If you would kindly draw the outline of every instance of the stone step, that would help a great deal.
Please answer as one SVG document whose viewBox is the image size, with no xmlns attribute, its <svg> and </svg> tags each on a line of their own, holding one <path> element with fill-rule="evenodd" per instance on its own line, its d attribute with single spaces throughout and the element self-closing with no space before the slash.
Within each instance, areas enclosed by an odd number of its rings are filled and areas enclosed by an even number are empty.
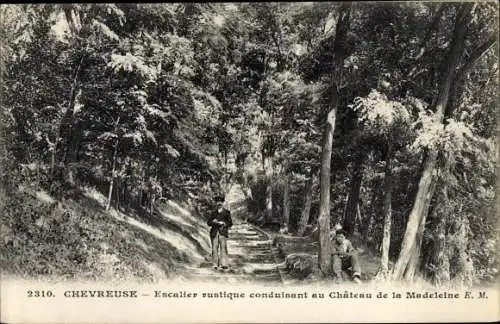
<svg viewBox="0 0 500 324">
<path fill-rule="evenodd" d="M 256 275 L 250 275 L 245 273 L 241 274 L 237 274 L 221 273 L 222 274 L 215 273 L 212 275 L 203 274 L 199 274 L 193 273 L 185 276 L 185 278 L 194 280 L 199 279 L 206 279 L 212 281 L 238 281 L 242 282 L 251 280 L 252 281 L 273 281 L 280 282 L 281 278 L 278 272 L 270 272 Z"/>
<path fill-rule="evenodd" d="M 265 234 L 255 229 L 253 225 L 237 223 L 232 226 L 229 231 L 228 244 L 228 262 L 230 266 L 230 270 L 214 270 L 210 262 L 199 268 L 186 271 L 185 278 L 192 280 L 223 282 L 266 282 L 276 284 L 282 284 L 283 280 L 271 248 L 272 240 Z"/>
</svg>

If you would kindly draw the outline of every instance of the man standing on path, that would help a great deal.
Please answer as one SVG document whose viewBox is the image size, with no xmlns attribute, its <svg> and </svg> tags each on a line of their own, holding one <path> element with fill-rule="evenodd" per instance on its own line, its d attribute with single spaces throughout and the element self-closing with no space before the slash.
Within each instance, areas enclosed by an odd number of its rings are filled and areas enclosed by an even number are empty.
<svg viewBox="0 0 500 324">
<path fill-rule="evenodd" d="M 342 271 L 351 271 L 353 280 L 357 283 L 361 283 L 360 279 L 361 271 L 360 264 L 358 258 L 357 252 L 350 241 L 346 237 L 346 233 L 341 229 L 337 229 L 334 238 L 332 242 L 332 254 L 333 272 L 336 277 L 336 280 L 342 280 Z"/>
<path fill-rule="evenodd" d="M 217 208 L 211 214 L 207 223 L 211 227 L 210 234 L 212 249 L 212 258 L 213 266 L 216 270 L 220 267 L 224 270 L 228 268 L 227 259 L 227 246 L 228 230 L 232 225 L 232 221 L 230 211 L 224 208 L 224 197 L 216 197 Z"/>
</svg>

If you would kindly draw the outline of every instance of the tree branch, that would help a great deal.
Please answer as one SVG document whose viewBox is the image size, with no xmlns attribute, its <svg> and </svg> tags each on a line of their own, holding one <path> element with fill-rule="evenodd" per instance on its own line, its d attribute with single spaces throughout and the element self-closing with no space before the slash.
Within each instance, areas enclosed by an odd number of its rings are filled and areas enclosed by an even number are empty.
<svg viewBox="0 0 500 324">
<path fill-rule="evenodd" d="M 491 35 L 483 44 L 478 47 L 471 53 L 462 67 L 457 74 L 458 77 L 461 77 L 465 75 L 475 64 L 488 50 L 494 46 L 497 41 L 497 37 L 495 35 Z"/>
<path fill-rule="evenodd" d="M 441 4 L 438 10 L 434 16 L 433 20 L 430 27 L 429 28 L 420 47 L 419 53 L 414 57 L 409 57 L 414 60 L 418 60 L 425 54 L 428 41 L 429 41 L 433 33 L 438 27 L 440 21 L 444 11 L 446 8 L 445 4 Z"/>
<path fill-rule="evenodd" d="M 492 34 L 484 43 L 476 48 L 469 56 L 465 61 L 461 68 L 457 71 L 453 82 L 452 91 L 448 105 L 446 109 L 448 115 L 450 114 L 456 101 L 460 99 L 460 95 L 457 95 L 457 92 L 460 86 L 463 82 L 464 78 L 467 73 L 475 64 L 487 51 L 493 47 L 497 40 L 497 38 Z"/>
</svg>

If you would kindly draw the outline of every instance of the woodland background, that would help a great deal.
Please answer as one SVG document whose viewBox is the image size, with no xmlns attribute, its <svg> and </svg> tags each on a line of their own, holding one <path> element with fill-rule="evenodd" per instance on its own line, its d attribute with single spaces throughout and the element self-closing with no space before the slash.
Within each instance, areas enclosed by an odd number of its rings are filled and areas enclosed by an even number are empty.
<svg viewBox="0 0 500 324">
<path fill-rule="evenodd" d="M 112 211 L 127 214 L 154 227 L 157 208 L 163 201 L 175 201 L 202 223 L 214 195 L 226 192 L 233 182 L 244 188 L 251 223 L 292 236 L 308 237 L 318 242 L 318 268 L 328 274 L 330 229 L 338 222 L 377 256 L 378 277 L 394 280 L 421 278 L 435 283 L 492 281 L 497 274 L 499 243 L 496 191 L 498 72 L 498 6 L 496 2 L 460 3 L 407 2 L 403 3 L 317 3 L 292 3 L 1 5 L 1 13 L 0 218 L 2 272 L 19 276 L 57 276 L 67 278 L 139 278 L 173 277 L 190 258 L 173 243 L 166 244 L 109 216 Z M 175 230 L 183 236 L 196 235 L 180 227 Z M 184 217 L 180 209 L 171 213 Z"/>
</svg>

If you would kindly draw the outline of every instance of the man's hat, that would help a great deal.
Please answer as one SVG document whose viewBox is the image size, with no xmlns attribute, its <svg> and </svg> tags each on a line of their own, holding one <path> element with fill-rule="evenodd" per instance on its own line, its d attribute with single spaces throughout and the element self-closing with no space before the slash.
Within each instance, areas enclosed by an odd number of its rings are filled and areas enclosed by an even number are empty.
<svg viewBox="0 0 500 324">
<path fill-rule="evenodd" d="M 220 196 L 216 196 L 214 200 L 217 202 L 224 202 L 224 197 L 219 195 Z"/>
<path fill-rule="evenodd" d="M 346 236 L 347 232 L 342 229 L 339 229 L 338 231 L 337 229 L 335 234 L 338 235 L 342 234 L 342 235 Z"/>
</svg>

